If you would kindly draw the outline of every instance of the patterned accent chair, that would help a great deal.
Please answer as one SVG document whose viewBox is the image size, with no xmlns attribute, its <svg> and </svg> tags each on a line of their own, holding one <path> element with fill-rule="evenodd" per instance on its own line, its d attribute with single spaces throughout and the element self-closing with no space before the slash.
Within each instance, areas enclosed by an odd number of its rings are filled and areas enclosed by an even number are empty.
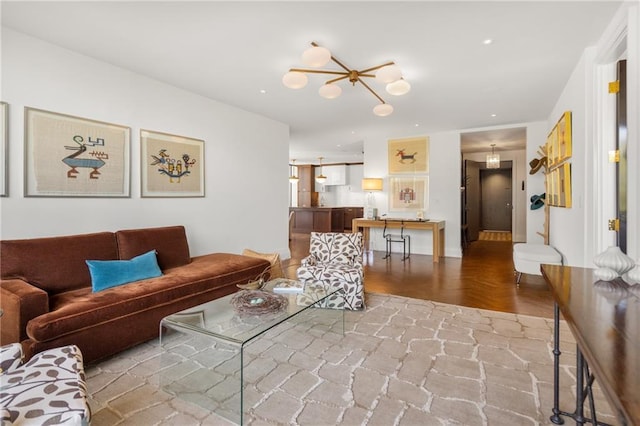
<svg viewBox="0 0 640 426">
<path fill-rule="evenodd" d="M 305 284 L 315 284 L 320 283 L 334 287 L 342 288 L 344 295 L 344 308 L 354 310 L 364 308 L 363 261 L 362 233 L 324 233 L 312 232 L 310 240 L 310 255 L 302 260 L 302 265 L 297 271 L 298 280 Z M 341 296 L 333 296 L 328 299 L 328 307 L 337 308 L 342 308 Z"/>
<path fill-rule="evenodd" d="M 88 425 L 91 417 L 90 409 L 87 402 L 87 396 L 82 355 L 77 346 L 73 345 L 47 350 L 37 354 L 24 364 L 22 348 L 19 342 L 0 347 L 0 424 L 5 425 L 36 425 L 48 424 Z"/>
</svg>

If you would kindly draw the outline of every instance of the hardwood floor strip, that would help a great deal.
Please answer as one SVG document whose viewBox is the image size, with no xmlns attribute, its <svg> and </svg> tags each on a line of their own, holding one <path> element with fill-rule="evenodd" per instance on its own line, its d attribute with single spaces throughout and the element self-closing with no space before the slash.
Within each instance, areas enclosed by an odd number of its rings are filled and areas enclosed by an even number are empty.
<svg viewBox="0 0 640 426">
<path fill-rule="evenodd" d="M 491 241 L 473 241 L 466 250 L 463 258 L 444 257 L 440 263 L 432 263 L 432 256 L 414 254 L 405 262 L 401 261 L 401 254 L 394 253 L 389 259 L 382 259 L 384 252 L 367 252 L 365 258 L 365 292 L 390 294 L 497 311 L 537 316 L 549 318 L 553 318 L 553 298 L 542 276 L 523 275 L 520 286 L 516 287 L 513 269 L 511 242 Z M 287 276 L 295 278 L 295 272 L 302 258 L 309 254 L 309 235 L 301 234 L 293 234 L 290 244 L 292 258 L 284 262 Z"/>
</svg>

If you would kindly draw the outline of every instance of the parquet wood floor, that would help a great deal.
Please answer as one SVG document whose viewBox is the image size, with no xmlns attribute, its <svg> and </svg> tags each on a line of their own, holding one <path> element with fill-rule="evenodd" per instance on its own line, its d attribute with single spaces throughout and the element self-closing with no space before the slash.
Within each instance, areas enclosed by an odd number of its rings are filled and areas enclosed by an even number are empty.
<svg viewBox="0 0 640 426">
<path fill-rule="evenodd" d="M 515 285 L 512 258 L 512 243 L 496 241 L 475 241 L 470 244 L 462 258 L 444 258 L 438 263 L 432 263 L 432 256 L 414 254 L 405 262 L 401 261 L 401 254 L 393 254 L 390 259 L 382 259 L 384 252 L 368 252 L 365 257 L 365 291 L 403 296 L 484 309 L 553 318 L 553 299 L 549 289 L 541 276 L 523 275 L 520 286 Z M 293 234 L 290 244 L 292 256 L 284 265 L 288 276 L 293 277 L 301 259 L 307 255 L 309 250 L 309 235 L 301 234 Z"/>
</svg>

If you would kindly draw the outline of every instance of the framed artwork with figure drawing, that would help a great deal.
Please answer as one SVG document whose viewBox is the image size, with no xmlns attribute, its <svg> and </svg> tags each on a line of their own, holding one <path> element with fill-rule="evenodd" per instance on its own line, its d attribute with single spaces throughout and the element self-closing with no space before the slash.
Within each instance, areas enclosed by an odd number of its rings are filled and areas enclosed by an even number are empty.
<svg viewBox="0 0 640 426">
<path fill-rule="evenodd" d="M 413 138 L 388 140 L 388 174 L 413 174 L 428 173 L 429 155 L 429 146 L 427 137 L 417 137 Z"/>
<path fill-rule="evenodd" d="M 399 212 L 406 211 L 423 211 L 428 209 L 427 201 L 428 199 L 428 177 L 424 176 L 415 176 L 411 177 L 390 177 L 389 180 L 389 211 Z"/>
</svg>

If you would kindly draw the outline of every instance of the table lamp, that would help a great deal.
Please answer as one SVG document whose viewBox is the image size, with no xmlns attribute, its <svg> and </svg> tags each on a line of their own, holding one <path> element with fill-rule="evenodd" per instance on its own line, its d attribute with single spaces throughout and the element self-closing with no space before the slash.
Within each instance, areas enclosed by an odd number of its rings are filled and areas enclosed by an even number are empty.
<svg viewBox="0 0 640 426">
<path fill-rule="evenodd" d="M 362 178 L 362 190 L 368 192 L 366 205 L 364 209 L 364 217 L 367 219 L 374 219 L 378 216 L 377 212 L 377 208 L 375 206 L 375 196 L 374 191 L 382 191 L 383 187 L 383 178 Z"/>
</svg>

